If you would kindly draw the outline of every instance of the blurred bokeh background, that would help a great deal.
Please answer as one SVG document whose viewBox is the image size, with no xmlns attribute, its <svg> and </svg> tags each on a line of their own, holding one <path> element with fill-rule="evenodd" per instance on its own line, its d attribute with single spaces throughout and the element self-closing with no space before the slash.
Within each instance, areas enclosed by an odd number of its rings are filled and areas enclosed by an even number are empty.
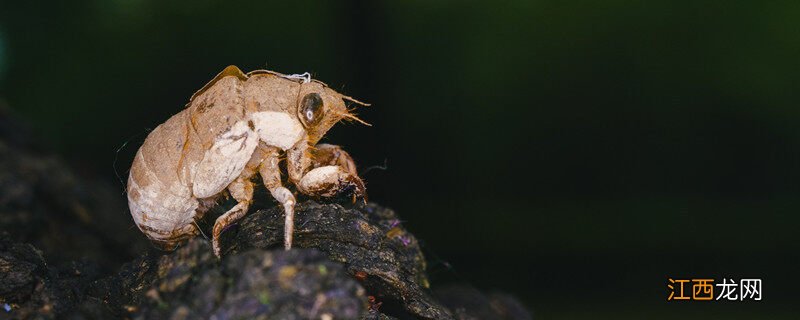
<svg viewBox="0 0 800 320">
<path fill-rule="evenodd" d="M 318 2 L 266 1 L 241 4 L 219 1 L 87 0 L 67 2 L 4 1 L 0 6 L 0 99 L 32 126 L 39 137 L 84 175 L 105 180 L 124 190 L 113 169 L 114 161 L 123 177 L 146 132 L 183 108 L 189 97 L 225 66 L 233 63 L 246 71 L 265 68 L 285 73 L 309 72 L 334 88 L 374 105 L 358 112 L 372 127 L 350 124 L 337 126 L 325 141 L 345 146 L 362 168 L 386 164 L 387 169 L 365 173 L 371 200 L 396 209 L 412 232 L 424 241 L 434 284 L 466 280 L 485 290 L 499 289 L 520 296 L 539 318 L 788 318 L 797 315 L 800 207 L 800 95 L 800 1 L 483 1 L 342 1 Z M 668 278 L 763 278 L 765 298 L 759 302 L 666 302 Z"/>
</svg>

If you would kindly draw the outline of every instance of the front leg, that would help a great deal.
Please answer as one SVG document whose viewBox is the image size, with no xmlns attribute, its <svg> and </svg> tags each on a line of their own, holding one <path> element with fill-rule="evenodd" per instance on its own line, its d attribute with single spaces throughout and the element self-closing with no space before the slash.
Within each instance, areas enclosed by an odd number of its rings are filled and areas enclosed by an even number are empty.
<svg viewBox="0 0 800 320">
<path fill-rule="evenodd" d="M 287 166 L 290 178 L 301 193 L 317 197 L 333 197 L 345 190 L 352 189 L 355 196 L 366 197 L 365 188 L 363 182 L 358 176 L 352 158 L 338 146 L 323 144 L 311 151 L 306 141 L 302 141 L 287 152 Z"/>
<path fill-rule="evenodd" d="M 317 144 L 311 151 L 312 159 L 311 170 L 326 166 L 335 166 L 344 170 L 350 176 L 344 177 L 344 181 L 349 181 L 345 188 L 352 188 L 354 200 L 355 203 L 355 198 L 359 196 L 363 198 L 366 203 L 367 197 L 363 181 L 358 175 L 355 163 L 350 155 L 339 146 L 328 144 Z M 338 193 L 344 190 L 333 190 Z"/>
<path fill-rule="evenodd" d="M 312 169 L 323 166 L 332 165 L 340 166 L 348 172 L 355 176 L 357 176 L 356 166 L 351 156 L 339 146 L 328 144 L 318 144 L 310 151 L 312 158 Z"/>
</svg>

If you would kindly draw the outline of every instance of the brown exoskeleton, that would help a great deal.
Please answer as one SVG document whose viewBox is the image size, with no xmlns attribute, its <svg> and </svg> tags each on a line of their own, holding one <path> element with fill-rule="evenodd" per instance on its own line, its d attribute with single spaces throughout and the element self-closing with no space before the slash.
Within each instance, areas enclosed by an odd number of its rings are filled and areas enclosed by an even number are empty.
<svg viewBox="0 0 800 320">
<path fill-rule="evenodd" d="M 278 159 L 285 153 L 288 179 L 300 193 L 316 197 L 331 197 L 346 189 L 351 190 L 355 196 L 365 197 L 365 187 L 350 156 L 338 146 L 317 143 L 334 124 L 346 118 L 362 122 L 347 110 L 345 101 L 364 104 L 334 91 L 322 83 L 303 76 L 289 76 L 270 71 L 254 71 L 244 75 L 236 66 L 229 66 L 191 97 L 186 108 L 153 130 L 137 153 L 131 168 L 127 188 L 130 211 L 137 226 L 150 240 L 163 249 L 170 249 L 200 232 L 196 223 L 226 192 L 239 203 L 217 219 L 213 227 L 212 242 L 215 255 L 220 256 L 219 235 L 226 227 L 245 215 L 252 201 L 254 184 L 251 180 L 258 174 L 273 197 L 282 204 L 285 212 L 284 244 L 287 250 L 291 248 L 295 197 L 282 183 Z"/>
</svg>

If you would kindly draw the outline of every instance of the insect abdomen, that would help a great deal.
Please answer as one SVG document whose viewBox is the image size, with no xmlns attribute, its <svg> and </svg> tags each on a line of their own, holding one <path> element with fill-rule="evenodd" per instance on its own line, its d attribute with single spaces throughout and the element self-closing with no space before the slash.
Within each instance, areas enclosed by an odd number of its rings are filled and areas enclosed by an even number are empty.
<svg viewBox="0 0 800 320">
<path fill-rule="evenodd" d="M 181 179 L 181 169 L 191 166 L 197 161 L 186 155 L 186 116 L 180 112 L 151 132 L 138 152 L 132 165 L 128 181 L 128 191 L 129 207 L 134 220 L 141 231 L 158 244 L 172 243 L 194 235 L 197 230 L 192 223 L 199 205 L 197 200 L 192 196 L 191 189 L 187 184 L 192 182 Z"/>
</svg>

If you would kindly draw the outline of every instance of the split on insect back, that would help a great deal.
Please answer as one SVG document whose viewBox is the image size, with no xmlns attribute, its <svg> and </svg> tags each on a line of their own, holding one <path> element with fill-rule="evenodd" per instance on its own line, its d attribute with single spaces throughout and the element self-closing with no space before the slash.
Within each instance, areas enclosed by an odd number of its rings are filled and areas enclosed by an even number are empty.
<svg viewBox="0 0 800 320">
<path fill-rule="evenodd" d="M 317 144 L 332 126 L 343 119 L 370 125 L 354 115 L 346 102 L 364 106 L 369 105 L 339 93 L 306 75 L 284 75 L 273 71 L 259 70 L 245 74 L 236 66 L 229 66 L 193 95 L 184 109 L 151 131 L 134 158 L 128 181 L 128 197 L 131 214 L 139 229 L 154 243 L 164 249 L 171 249 L 200 232 L 195 222 L 214 206 L 222 196 L 230 195 L 237 204 L 218 218 L 213 226 L 212 241 L 214 253 L 220 256 L 219 235 L 226 227 L 244 216 L 253 202 L 254 180 L 259 177 L 274 199 L 283 206 L 285 214 L 284 244 L 287 251 L 292 245 L 295 195 L 283 185 L 278 159 L 285 157 L 288 180 L 298 192 L 314 197 L 332 197 L 349 190 L 356 197 L 366 198 L 366 190 L 351 157 L 337 145 Z"/>
</svg>

